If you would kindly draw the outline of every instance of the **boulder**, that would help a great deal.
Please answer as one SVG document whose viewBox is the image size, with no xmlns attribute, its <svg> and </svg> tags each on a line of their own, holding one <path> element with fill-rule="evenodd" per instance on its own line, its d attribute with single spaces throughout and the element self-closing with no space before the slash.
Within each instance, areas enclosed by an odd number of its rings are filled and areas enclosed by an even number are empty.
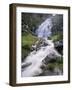
<svg viewBox="0 0 72 90">
<path fill-rule="evenodd" d="M 54 45 L 57 51 L 62 55 L 63 55 L 63 41 L 61 40 L 62 41 L 58 41 L 54 43 Z"/>
</svg>

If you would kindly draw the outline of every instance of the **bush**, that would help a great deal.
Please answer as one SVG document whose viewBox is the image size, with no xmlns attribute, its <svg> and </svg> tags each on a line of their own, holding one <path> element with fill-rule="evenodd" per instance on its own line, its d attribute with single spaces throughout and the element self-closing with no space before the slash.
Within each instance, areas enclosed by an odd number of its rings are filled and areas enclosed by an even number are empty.
<svg viewBox="0 0 72 90">
<path fill-rule="evenodd" d="M 59 33 L 60 34 L 54 35 L 50 38 L 54 41 L 54 42 L 59 41 L 63 39 L 63 35 Z"/>
</svg>

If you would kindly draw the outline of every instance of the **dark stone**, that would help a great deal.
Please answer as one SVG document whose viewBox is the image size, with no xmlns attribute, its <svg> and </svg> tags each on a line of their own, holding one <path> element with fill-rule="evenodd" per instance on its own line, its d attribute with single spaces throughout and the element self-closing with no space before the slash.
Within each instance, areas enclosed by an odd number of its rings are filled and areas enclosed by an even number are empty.
<svg viewBox="0 0 72 90">
<path fill-rule="evenodd" d="M 63 55 L 63 41 L 58 41 L 54 43 L 54 45 L 57 51 L 62 55 Z"/>
<path fill-rule="evenodd" d="M 31 65 L 32 63 L 31 62 L 29 63 L 24 64 L 20 67 L 25 68 Z"/>
</svg>

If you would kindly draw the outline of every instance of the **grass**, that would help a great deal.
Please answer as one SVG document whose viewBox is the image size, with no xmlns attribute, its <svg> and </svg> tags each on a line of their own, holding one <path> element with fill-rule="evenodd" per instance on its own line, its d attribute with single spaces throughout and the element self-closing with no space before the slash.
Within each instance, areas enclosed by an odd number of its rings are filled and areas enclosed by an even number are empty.
<svg viewBox="0 0 72 90">
<path fill-rule="evenodd" d="M 54 62 L 53 63 L 51 62 L 47 64 L 47 68 L 48 70 L 52 70 L 56 67 L 60 69 L 61 70 L 63 70 L 63 58 L 62 56 L 61 60 L 57 60 Z"/>
<path fill-rule="evenodd" d="M 37 37 L 32 35 L 32 34 L 29 33 L 25 35 L 22 35 L 22 46 L 25 47 L 23 46 L 28 45 L 30 48 L 31 46 L 31 45 L 35 43 L 38 39 Z"/>
<path fill-rule="evenodd" d="M 55 42 L 56 41 L 62 40 L 60 39 L 64 39 L 63 38 L 62 34 L 56 34 L 58 35 L 54 35 L 50 38 Z"/>
<path fill-rule="evenodd" d="M 48 71 L 49 70 L 52 70 L 56 67 L 62 70 L 63 68 L 63 64 L 55 63 L 49 63 L 47 66 Z"/>
<path fill-rule="evenodd" d="M 21 41 L 22 49 L 22 60 L 23 62 L 25 57 L 26 59 L 26 56 L 30 53 L 32 44 L 34 44 L 38 39 L 38 38 L 30 33 L 26 32 L 28 33 L 22 33 Z"/>
</svg>

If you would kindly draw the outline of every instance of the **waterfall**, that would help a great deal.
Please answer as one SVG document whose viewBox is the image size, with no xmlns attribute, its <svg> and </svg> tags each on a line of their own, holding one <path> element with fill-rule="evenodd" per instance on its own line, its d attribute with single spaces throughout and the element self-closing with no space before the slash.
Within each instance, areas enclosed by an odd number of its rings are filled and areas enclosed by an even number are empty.
<svg viewBox="0 0 72 90">
<path fill-rule="evenodd" d="M 46 38 L 51 36 L 51 32 L 52 24 L 51 18 L 47 18 L 38 28 L 36 31 L 37 32 L 37 36 L 40 38 Z"/>
<path fill-rule="evenodd" d="M 43 71 L 41 68 L 42 65 L 44 65 L 43 61 L 48 55 L 48 60 L 53 59 L 59 57 L 61 57 L 61 55 L 56 51 L 54 47 L 54 42 L 53 44 L 52 40 L 48 40 L 47 37 L 49 37 L 51 34 L 51 30 L 52 24 L 51 19 L 47 18 L 49 19 L 47 19 L 38 27 L 37 31 L 37 35 L 39 38 L 43 38 L 44 39 L 44 43 L 46 43 L 46 45 L 44 45 L 40 46 L 39 50 L 35 51 L 37 50 L 33 50 L 26 58 L 22 64 L 23 65 L 21 66 L 26 68 L 22 68 L 21 76 L 24 77 L 30 77 L 38 75 L 42 73 Z"/>
<path fill-rule="evenodd" d="M 24 69 L 23 71 L 22 69 L 22 75 L 21 73 L 22 77 L 26 77 L 24 76 L 28 77 L 35 76 L 40 74 L 44 71 L 40 68 L 43 64 L 42 61 L 44 60 L 46 56 L 48 56 L 50 60 L 50 57 L 52 59 L 53 57 L 53 59 L 57 57 L 61 57 L 61 55 L 54 49 L 54 45 L 52 41 L 51 40 L 47 40 L 45 41 L 49 44 L 47 46 L 43 46 L 39 49 L 41 50 L 35 51 L 35 50 L 30 53 L 28 57 L 27 55 L 27 58 L 26 58 L 24 63 L 22 63 L 22 66 L 27 64 L 32 63 Z"/>
</svg>

